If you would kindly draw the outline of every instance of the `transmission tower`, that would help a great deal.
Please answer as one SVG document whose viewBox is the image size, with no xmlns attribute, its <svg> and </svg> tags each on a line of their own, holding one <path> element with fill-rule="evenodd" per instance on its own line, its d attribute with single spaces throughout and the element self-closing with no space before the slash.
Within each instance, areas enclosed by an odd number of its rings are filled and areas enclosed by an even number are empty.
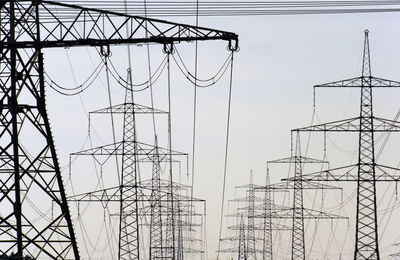
<svg viewBox="0 0 400 260">
<path fill-rule="evenodd" d="M 19 259 L 23 256 L 57 258 L 72 258 L 79 259 L 79 254 L 55 148 L 46 109 L 43 48 L 83 46 L 108 46 L 114 44 L 143 43 L 153 42 L 170 45 L 176 42 L 206 40 L 225 40 L 230 42 L 230 47 L 232 51 L 237 49 L 237 35 L 233 33 L 122 14 L 50 1 L 35 0 L 27 1 L 7 0 L 0 3 L 1 21 L 2 26 L 0 38 L 1 60 L 2 102 L 0 139 L 4 141 L 0 145 L 3 175 L 1 179 L 2 184 L 1 205 L 1 218 L 0 254 L 7 255 L 14 252 Z M 138 259 L 139 251 L 137 231 L 134 224 L 137 220 L 132 220 L 126 224 L 132 224 L 133 232 L 129 234 L 129 254 L 131 259 Z M 50 206 L 54 205 L 52 218 L 42 218 Z M 33 224 L 38 215 L 44 224 Z M 39 214 L 34 214 L 32 208 L 39 210 Z M 34 138 L 25 139 L 25 133 Z M 131 187 L 133 195 L 137 187 Z M 123 243 L 120 251 L 125 251 Z M 31 140 L 37 141 L 34 145 Z"/>
<path fill-rule="evenodd" d="M 265 198 L 256 197 L 255 193 L 266 186 L 255 185 L 253 182 L 252 174 L 251 172 L 249 184 L 234 187 L 237 188 L 246 189 L 246 195 L 247 196 L 230 200 L 230 202 L 246 203 L 246 206 L 237 208 L 237 213 L 225 215 L 228 217 L 235 217 L 239 222 L 243 216 L 247 220 L 247 224 L 244 223 L 245 230 L 247 231 L 246 242 L 247 259 L 256 259 L 258 253 L 263 255 L 262 260 L 268 259 L 266 245 L 268 243 L 272 245 L 272 230 L 291 230 L 290 227 L 276 224 L 271 221 L 273 217 L 270 214 L 266 213 L 268 208 L 272 211 L 274 211 L 282 208 L 276 205 L 273 205 L 271 201 Z M 227 237 L 220 239 L 223 241 L 235 242 L 241 239 L 239 235 L 235 237 Z M 234 247 L 235 248 L 227 248 L 220 250 L 220 252 L 227 253 L 236 253 L 238 248 Z M 227 226 L 229 230 L 240 231 L 241 227 L 240 225 Z M 257 248 L 257 242 L 262 241 L 263 249 L 261 250 Z M 260 215 L 264 216 L 263 220 L 256 223 L 256 221 Z M 263 234 L 261 238 L 256 236 L 256 230 Z M 272 258 L 272 248 L 270 254 Z"/>
<path fill-rule="evenodd" d="M 244 218 L 242 214 L 240 222 L 239 238 L 238 253 L 238 260 L 247 260 L 247 256 L 248 254 L 246 246 L 246 240 L 245 231 Z"/>
<path fill-rule="evenodd" d="M 380 259 L 378 241 L 378 230 L 376 196 L 376 182 L 396 182 L 400 181 L 400 176 L 394 174 L 398 169 L 376 163 L 375 156 L 375 143 L 374 134 L 378 132 L 400 132 L 400 122 L 376 117 L 373 114 L 373 105 L 372 92 L 373 88 L 388 88 L 400 87 L 400 82 L 373 77 L 371 73 L 370 53 L 369 46 L 368 30 L 365 30 L 363 57 L 362 73 L 361 77 L 328 83 L 314 86 L 317 88 L 323 87 L 328 88 L 360 88 L 361 92 L 360 113 L 358 117 L 296 129 L 291 131 L 301 132 L 299 131 L 336 132 L 349 132 L 358 133 L 358 160 L 356 164 L 327 170 L 320 172 L 300 176 L 295 180 L 312 181 L 353 181 L 357 183 L 357 200 L 355 238 L 354 259 Z M 358 173 L 353 173 L 354 169 Z"/>
<path fill-rule="evenodd" d="M 158 153 L 158 147 L 154 151 L 154 157 L 152 165 L 152 188 L 150 200 L 151 213 L 150 228 L 150 232 L 149 259 L 164 259 L 164 255 L 167 253 L 163 246 L 162 229 L 163 228 L 162 221 L 162 214 L 161 195 L 160 178 L 161 170 L 160 161 L 160 157 Z M 156 138 L 156 147 L 158 146 L 157 143 L 158 143 Z"/>
<path fill-rule="evenodd" d="M 272 232 L 272 218 L 266 216 L 271 216 L 272 212 L 272 204 L 271 191 L 270 189 L 266 189 L 264 193 L 264 209 L 263 228 L 264 226 L 263 235 L 263 260 L 272 260 L 273 258 Z M 266 186 L 270 186 L 270 178 L 268 169 L 267 167 L 266 180 Z"/>
<path fill-rule="evenodd" d="M 238 186 L 235 188 L 244 188 L 246 189 L 247 197 L 246 195 L 247 201 L 247 224 L 246 228 L 247 232 L 247 240 L 246 238 L 247 244 L 246 249 L 247 255 L 247 259 L 251 260 L 255 260 L 257 259 L 256 248 L 256 242 L 255 229 L 256 231 L 255 222 L 255 217 L 254 219 L 255 211 L 255 202 L 256 198 L 255 193 L 255 187 L 258 185 L 254 185 L 253 180 L 253 175 L 251 170 L 250 176 L 250 180 L 248 185 Z M 243 217 L 243 214 L 240 216 Z"/>
<path fill-rule="evenodd" d="M 304 208 L 303 197 L 303 189 L 339 189 L 335 187 L 316 184 L 309 182 L 304 183 L 301 179 L 304 164 L 326 164 L 326 161 L 305 157 L 301 155 L 300 137 L 298 134 L 296 137 L 295 151 L 295 155 L 287 158 L 270 161 L 266 164 L 294 164 L 294 178 L 290 186 L 288 182 L 277 184 L 272 184 L 258 189 L 261 190 L 271 190 L 276 189 L 280 190 L 285 189 L 293 189 L 293 207 L 280 210 L 274 211 L 267 217 L 271 217 L 285 219 L 292 219 L 292 223 L 291 260 L 306 260 L 305 249 L 304 219 L 345 219 L 345 218 L 337 215 L 329 214 L 316 210 Z M 255 217 L 264 218 L 264 213 Z"/>
</svg>

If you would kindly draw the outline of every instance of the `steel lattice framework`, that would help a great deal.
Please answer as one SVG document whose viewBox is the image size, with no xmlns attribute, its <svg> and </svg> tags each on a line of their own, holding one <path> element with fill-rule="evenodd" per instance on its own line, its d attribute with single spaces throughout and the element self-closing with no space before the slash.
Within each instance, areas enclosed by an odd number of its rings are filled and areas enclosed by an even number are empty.
<svg viewBox="0 0 400 260">
<path fill-rule="evenodd" d="M 268 161 L 268 164 L 294 164 L 294 180 L 291 184 L 287 183 L 279 183 L 260 188 L 260 190 L 276 190 L 293 189 L 293 208 L 285 208 L 272 212 L 269 217 L 280 218 L 292 218 L 292 239 L 291 243 L 292 247 L 291 256 L 291 260 L 305 260 L 306 258 L 305 252 L 304 219 L 343 219 L 344 217 L 310 209 L 304 208 L 303 199 L 303 189 L 339 189 L 332 186 L 320 185 L 309 182 L 302 183 L 301 177 L 303 174 L 303 168 L 304 164 L 325 164 L 329 163 L 326 161 L 305 157 L 301 155 L 300 137 L 298 133 L 296 136 L 295 151 L 294 156 L 286 158 L 270 161 Z M 263 215 L 259 215 L 258 217 L 263 217 Z"/>
<path fill-rule="evenodd" d="M 239 242 L 238 249 L 238 260 L 247 260 L 248 256 L 246 245 L 246 240 L 245 229 L 244 218 L 242 214 L 240 222 L 239 237 L 238 244 Z"/>
<path fill-rule="evenodd" d="M 175 42 L 205 40 L 224 40 L 229 41 L 230 50 L 237 50 L 237 35 L 233 33 L 158 20 L 87 8 L 50 1 L 32 0 L 9 0 L 0 2 L 1 21 L 0 28 L 0 73 L 1 89 L 0 134 L 1 186 L 0 205 L 2 213 L 0 219 L 0 254 L 7 255 L 14 252 L 19 259 L 24 255 L 35 257 L 46 257 L 54 259 L 71 258 L 79 259 L 79 254 L 67 202 L 48 117 L 46 111 L 43 48 L 82 46 L 108 46 L 112 44 L 144 43 L 149 42 L 171 45 Z M 54 204 L 52 217 L 45 215 Z M 35 223 L 36 218 L 41 218 L 41 224 Z M 130 241 L 134 246 L 137 241 Z M 132 236 L 138 236 L 133 231 Z"/>
<path fill-rule="evenodd" d="M 400 122 L 374 117 L 373 112 L 372 88 L 396 87 L 400 87 L 400 82 L 373 77 L 371 73 L 370 53 L 369 46 L 368 30 L 365 30 L 363 57 L 362 73 L 361 77 L 314 86 L 331 88 L 354 87 L 360 88 L 361 92 L 360 111 L 359 117 L 352 118 L 298 129 L 292 131 L 347 132 L 358 132 L 359 143 L 358 156 L 358 160 L 356 164 L 304 175 L 299 179 L 303 180 L 322 181 L 353 181 L 357 183 L 357 202 L 354 259 L 358 260 L 365 259 L 380 259 L 379 253 L 376 194 L 376 183 L 381 181 L 386 182 L 396 182 L 400 181 L 400 176 L 394 174 L 398 169 L 391 167 L 377 164 L 375 160 L 375 145 L 374 134 L 377 132 L 400 132 Z M 353 171 L 357 171 L 356 175 Z"/>
</svg>

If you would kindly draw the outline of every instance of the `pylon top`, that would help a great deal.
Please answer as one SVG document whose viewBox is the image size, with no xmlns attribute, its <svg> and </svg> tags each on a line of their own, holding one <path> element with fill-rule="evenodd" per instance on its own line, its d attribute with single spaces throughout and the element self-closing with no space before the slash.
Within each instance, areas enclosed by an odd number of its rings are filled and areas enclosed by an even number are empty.
<svg viewBox="0 0 400 260">
<path fill-rule="evenodd" d="M 368 37 L 369 31 L 367 28 L 364 32 L 365 34 L 363 58 L 362 77 L 371 77 L 371 71 L 370 56 L 369 45 L 369 41 Z"/>
</svg>

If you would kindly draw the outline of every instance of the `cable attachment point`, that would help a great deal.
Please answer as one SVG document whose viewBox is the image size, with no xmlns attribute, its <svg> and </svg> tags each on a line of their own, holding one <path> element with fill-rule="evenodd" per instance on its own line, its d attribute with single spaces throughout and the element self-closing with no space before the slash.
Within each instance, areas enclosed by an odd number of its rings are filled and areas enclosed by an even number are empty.
<svg viewBox="0 0 400 260">
<path fill-rule="evenodd" d="M 172 41 L 171 43 L 164 43 L 163 49 L 163 53 L 167 54 L 171 54 L 174 53 L 174 49 Z"/>
<path fill-rule="evenodd" d="M 238 45 L 238 39 L 234 39 L 236 40 L 229 40 L 228 49 L 230 51 L 238 52 L 240 49 Z"/>
<path fill-rule="evenodd" d="M 104 46 L 103 44 L 101 47 L 100 45 L 100 51 L 101 55 L 105 57 L 109 57 L 111 56 L 111 52 L 110 47 L 109 45 Z"/>
</svg>

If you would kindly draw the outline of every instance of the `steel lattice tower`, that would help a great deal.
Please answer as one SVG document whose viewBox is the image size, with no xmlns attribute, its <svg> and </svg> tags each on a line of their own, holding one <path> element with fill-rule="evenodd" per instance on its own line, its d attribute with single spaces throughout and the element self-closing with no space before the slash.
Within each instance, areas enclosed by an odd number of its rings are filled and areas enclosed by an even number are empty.
<svg viewBox="0 0 400 260">
<path fill-rule="evenodd" d="M 270 184 L 269 171 L 269 164 L 274 163 L 293 163 L 296 161 L 295 157 L 290 157 L 282 159 L 270 161 L 267 162 L 266 186 L 259 186 L 254 189 L 257 191 L 264 191 L 264 201 L 262 207 L 263 214 L 256 214 L 254 218 L 261 218 L 263 221 L 263 260 L 272 260 L 273 256 L 272 251 L 272 230 L 289 230 L 293 233 L 300 233 L 303 228 L 302 226 L 294 226 L 288 227 L 281 225 L 272 224 L 272 219 L 293 219 L 294 215 L 293 207 L 290 208 L 276 205 L 272 203 L 271 192 L 285 192 L 296 189 L 296 185 L 294 181 Z M 340 218 L 340 216 L 330 215 L 322 212 L 306 209 L 306 215 L 302 214 L 304 219 L 315 219 L 319 218 L 324 219 Z M 324 189 L 331 190 L 338 189 L 337 187 L 309 182 L 301 183 L 302 189 L 315 190 Z M 299 157 L 297 160 L 304 163 L 327 163 L 322 161 L 305 157 Z M 295 228 L 297 231 L 293 232 Z"/>
<path fill-rule="evenodd" d="M 256 245 L 255 228 L 256 230 L 255 223 L 255 217 L 254 219 L 255 211 L 255 186 L 253 182 L 253 176 L 251 171 L 250 177 L 250 181 L 248 187 L 248 214 L 247 219 L 248 217 L 247 232 L 247 259 L 251 260 L 255 260 L 257 259 L 256 254 Z"/>
<path fill-rule="evenodd" d="M 327 161 L 320 160 L 302 156 L 301 153 L 300 136 L 297 132 L 295 144 L 295 155 L 287 158 L 270 161 L 267 163 L 294 164 L 294 176 L 292 184 L 288 186 L 288 183 L 278 184 L 274 184 L 260 189 L 293 189 L 293 207 L 289 209 L 278 210 L 272 213 L 271 217 L 282 218 L 292 218 L 291 259 L 294 260 L 306 260 L 305 249 L 304 219 L 343 219 L 345 218 L 337 215 L 329 214 L 320 211 L 304 208 L 303 197 L 303 189 L 337 189 L 336 187 L 321 185 L 316 185 L 310 182 L 303 183 L 302 179 L 303 171 L 303 164 L 326 164 Z"/>
<path fill-rule="evenodd" d="M 315 87 L 340 88 L 344 88 L 355 87 L 361 89 L 360 113 L 358 117 L 313 126 L 297 129 L 293 131 L 345 132 L 354 132 L 358 133 L 358 159 L 357 164 L 328 170 L 319 173 L 315 173 L 304 175 L 299 179 L 303 180 L 322 181 L 353 181 L 357 183 L 357 199 L 355 240 L 354 259 L 358 260 L 365 259 L 380 259 L 379 252 L 376 195 L 376 182 L 397 182 L 400 180 L 399 176 L 390 173 L 399 170 L 394 167 L 389 167 L 375 163 L 375 146 L 374 133 L 379 132 L 400 132 L 400 122 L 374 117 L 373 112 L 372 88 L 400 87 L 400 82 L 373 77 L 371 73 L 370 53 L 369 46 L 368 30 L 365 30 L 363 57 L 362 73 L 361 77 L 354 78 L 315 86 Z M 358 170 L 356 174 L 350 172 L 354 169 Z"/>
<path fill-rule="evenodd" d="M 292 239 L 292 260 L 299 259 L 305 259 L 304 219 L 304 215 L 303 196 L 303 192 L 302 181 L 295 180 L 294 183 L 294 191 L 293 206 Z M 295 177 L 302 177 L 302 164 L 300 142 L 300 138 L 298 134 L 296 138 L 295 153 L 294 161 L 295 173 Z"/>
<path fill-rule="evenodd" d="M 238 260 L 247 260 L 247 256 L 246 239 L 245 230 L 246 228 L 244 222 L 244 218 L 242 214 L 240 222 L 239 236 L 239 239 L 238 244 L 239 242 L 238 249 Z"/>
<path fill-rule="evenodd" d="M 0 126 L 1 193 L 0 198 L 1 213 L 0 220 L 0 254 L 6 256 L 14 252 L 17 259 L 21 259 L 25 256 L 33 257 L 64 258 L 73 255 L 75 259 L 79 259 L 78 249 L 74 232 L 52 134 L 46 109 L 43 53 L 41 44 L 33 44 L 41 42 L 41 31 L 38 2 L 34 1 L 27 7 L 16 1 L 3 1 L 0 5 L 1 18 L 0 39 L 0 61 L 1 65 L 0 78 L 1 83 L 0 98 L 1 109 Z M 44 218 L 40 215 L 53 206 L 53 216 Z M 31 46 L 18 47 L 21 41 L 31 42 Z M 34 208 L 29 203 L 35 204 L 40 213 L 35 213 Z M 42 222 L 34 224 L 34 219 L 39 217 Z M 30 133 L 33 138 L 27 138 L 25 133 Z"/>
<path fill-rule="evenodd" d="M 152 182 L 150 202 L 151 211 L 150 230 L 150 244 L 149 246 L 150 250 L 149 255 L 149 259 L 163 259 L 165 253 L 163 249 L 163 243 L 162 230 L 163 232 L 162 217 L 161 192 L 160 177 L 161 170 L 160 163 L 160 157 L 158 152 L 157 143 L 158 143 L 156 138 L 155 147 L 152 166 Z"/>
<path fill-rule="evenodd" d="M 267 188 L 267 189 L 265 189 L 264 195 L 265 195 L 263 204 L 264 206 L 263 227 L 263 260 L 272 260 L 273 258 L 272 236 L 272 218 L 267 216 L 272 216 L 272 207 L 271 190 Z M 270 184 L 269 170 L 267 167 L 266 180 L 266 187 L 268 187 Z"/>
<path fill-rule="evenodd" d="M 120 206 L 120 219 L 119 242 L 119 248 L 118 253 L 119 259 L 132 259 L 139 258 L 139 240 L 135 238 L 135 234 L 139 231 L 138 212 L 138 202 L 136 171 L 137 163 L 136 155 L 134 154 L 124 153 L 124 151 L 133 151 L 137 150 L 136 143 L 135 110 L 133 106 L 134 102 L 133 95 L 133 91 L 127 86 L 124 107 L 123 133 L 122 152 L 122 163 L 120 197 L 121 195 Z M 128 83 L 132 84 L 131 70 L 128 70 Z"/>
<path fill-rule="evenodd" d="M 371 70 L 369 46 L 368 32 L 366 29 L 365 34 L 363 60 L 361 90 L 360 119 L 359 146 L 357 194 L 356 229 L 356 244 L 355 248 L 354 259 L 379 259 L 377 212 L 376 198 L 375 163 L 373 115 Z"/>
</svg>

